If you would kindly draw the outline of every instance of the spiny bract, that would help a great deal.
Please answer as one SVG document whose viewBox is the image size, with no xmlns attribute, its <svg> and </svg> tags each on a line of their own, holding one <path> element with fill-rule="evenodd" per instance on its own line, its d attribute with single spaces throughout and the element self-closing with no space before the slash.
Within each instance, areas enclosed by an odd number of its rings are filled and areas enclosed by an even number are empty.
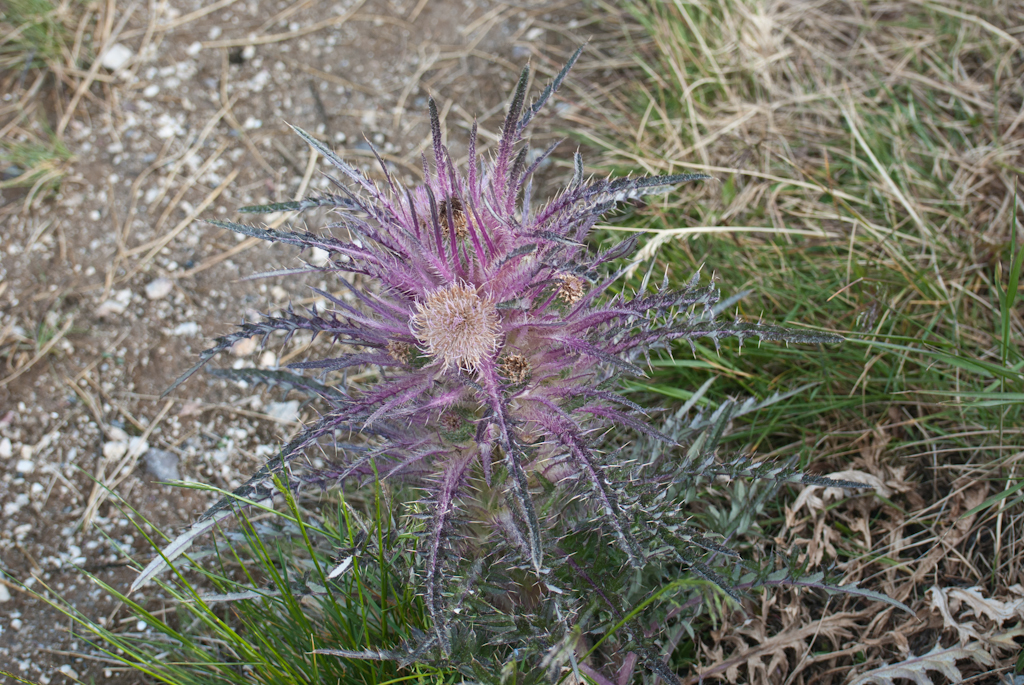
<svg viewBox="0 0 1024 685">
<path fill-rule="evenodd" d="M 218 340 L 187 376 L 239 339 L 276 332 L 324 334 L 349 347 L 344 355 L 292 364 L 291 369 L 327 372 L 368 365 L 381 368 L 380 382 L 355 394 L 286 371 L 250 372 L 246 379 L 287 385 L 320 396 L 330 409 L 226 500 L 213 507 L 142 572 L 132 589 L 152 577 L 231 510 L 234 501 L 271 502 L 277 477 L 295 487 L 303 482 L 335 487 L 350 479 L 403 478 L 425 491 L 431 519 L 422 545 L 425 600 L 434 625 L 433 643 L 448 652 L 442 577 L 461 523 L 459 502 L 472 497 L 473 473 L 504 493 L 507 506 L 489 523 L 536 573 L 544 571 L 544 527 L 531 491 L 541 482 L 589 489 L 590 515 L 597 514 L 632 566 L 644 565 L 646 552 L 639 546 L 594 439 L 612 425 L 674 442 L 646 424 L 640 407 L 616 393 L 616 379 L 623 374 L 644 375 L 637 365 L 652 348 L 706 337 L 717 343 L 727 336 L 803 342 L 829 342 L 838 338 L 718 319 L 740 296 L 721 302 L 714 286 L 700 286 L 696 276 L 684 290 L 649 289 L 646 279 L 635 298 L 605 295 L 622 273 L 607 266 L 635 249 L 636 239 L 627 240 L 600 254 L 591 254 L 584 242 L 599 218 L 619 204 L 707 177 L 703 173 L 586 181 L 578 152 L 571 181 L 554 199 L 539 209 L 531 206 L 533 175 L 555 146 L 533 157 L 523 139 L 524 129 L 560 85 L 579 54 L 579 50 L 531 106 L 524 105 L 529 68 L 524 69 L 512 98 L 493 162 L 478 159 L 476 125 L 470 133 L 467 169 L 457 170 L 443 141 L 436 108 L 431 100 L 433 168 L 424 160 L 424 184 L 414 188 L 401 187 L 381 161 L 384 183 L 377 185 L 303 130 L 294 130 L 346 177 L 351 186 L 335 181 L 338 192 L 296 202 L 246 209 L 259 212 L 331 207 L 338 218 L 327 235 L 268 230 L 226 222 L 210 222 L 245 235 L 327 251 L 331 261 L 320 269 L 353 294 L 352 303 L 317 289 L 331 304 L 328 310 L 268 316 Z M 297 477 L 288 466 L 308 448 L 353 431 L 366 437 L 360 445 L 338 445 L 337 462 Z M 360 274 L 363 288 L 345 279 L 345 274 Z"/>
</svg>

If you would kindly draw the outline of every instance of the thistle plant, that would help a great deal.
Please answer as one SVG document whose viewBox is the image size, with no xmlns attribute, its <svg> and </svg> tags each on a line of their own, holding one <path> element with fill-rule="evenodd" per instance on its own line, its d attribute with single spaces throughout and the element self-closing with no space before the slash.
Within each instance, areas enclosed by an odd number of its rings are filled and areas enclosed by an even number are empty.
<svg viewBox="0 0 1024 685">
<path fill-rule="evenodd" d="M 712 567 L 730 555 L 727 546 L 689 525 L 683 506 L 698 479 L 714 477 L 717 469 L 783 483 L 802 479 L 790 469 L 758 470 L 743 460 L 725 468 L 716 461 L 715 447 L 733 413 L 700 414 L 669 431 L 619 391 L 621 378 L 641 375 L 652 351 L 708 338 L 717 348 L 724 339 L 818 343 L 838 342 L 837 336 L 723 318 L 743 294 L 726 299 L 697 276 L 680 291 L 652 285 L 646 277 L 633 297 L 615 290 L 622 274 L 615 261 L 636 249 L 635 237 L 597 253 L 586 242 L 598 219 L 620 205 L 710 177 L 700 174 L 588 180 L 578 152 L 569 184 L 545 205 L 534 207 L 534 175 L 555 146 L 533 155 L 523 137 L 528 125 L 565 79 L 579 51 L 531 105 L 526 103 L 528 69 L 522 70 L 492 160 L 480 160 L 476 125 L 469 135 L 467 168 L 456 168 L 443 137 L 435 104 L 429 102 L 433 160 L 423 159 L 424 183 L 404 188 L 380 161 L 382 181 L 376 183 L 303 130 L 292 128 L 343 176 L 332 181 L 336 190 L 297 202 L 243 208 L 252 213 L 330 208 L 334 219 L 325 233 L 279 231 L 217 220 L 210 223 L 244 235 L 328 252 L 328 263 L 303 270 L 324 272 L 349 298 L 314 289 L 329 305 L 265 317 L 217 340 L 185 378 L 241 338 L 304 331 L 337 342 L 340 353 L 290 364 L 290 370 L 225 372 L 229 378 L 280 385 L 308 393 L 322 402 L 322 415 L 232 494 L 211 508 L 142 572 L 133 589 L 156 575 L 238 505 L 269 504 L 280 486 L 338 488 L 378 479 L 407 484 L 422 496 L 414 509 L 426 518 L 416 545 L 419 581 L 433 628 L 411 652 L 374 651 L 378 658 L 447 658 L 467 639 L 469 619 L 452 622 L 459 603 L 480 601 L 479 588 L 509 580 L 552 601 L 525 600 L 501 612 L 549 616 L 548 649 L 571 654 L 568 640 L 593 598 L 594 577 L 573 560 L 574 541 L 591 535 L 611 544 L 612 576 L 675 564 L 737 596 L 734 583 Z M 355 366 L 379 369 L 379 381 L 356 392 L 331 381 Z M 306 451 L 334 447 L 325 467 L 314 468 L 299 459 Z M 578 580 L 575 595 L 547 582 L 561 573 Z M 665 447 L 628 452 L 652 441 Z M 689 439 L 683 460 L 671 457 Z"/>
</svg>

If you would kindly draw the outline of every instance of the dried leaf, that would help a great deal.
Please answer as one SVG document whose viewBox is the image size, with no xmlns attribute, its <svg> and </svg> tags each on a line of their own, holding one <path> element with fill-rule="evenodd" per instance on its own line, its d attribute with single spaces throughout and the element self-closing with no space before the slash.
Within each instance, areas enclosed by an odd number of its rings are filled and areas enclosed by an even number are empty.
<svg viewBox="0 0 1024 685">
<path fill-rule="evenodd" d="M 870 683 L 876 683 L 880 685 L 896 685 L 894 678 L 910 679 L 919 685 L 935 685 L 926 672 L 931 671 L 939 671 L 951 682 L 962 682 L 963 678 L 956 665 L 957 660 L 969 659 L 987 666 L 994 665 L 994 658 L 986 651 L 981 643 L 976 642 L 966 646 L 943 649 L 939 643 L 929 652 L 920 656 L 913 656 L 903 661 L 890 665 L 886 665 L 863 674 L 853 681 L 850 685 L 866 685 Z"/>
<path fill-rule="evenodd" d="M 808 511 L 812 515 L 817 511 L 824 509 L 827 501 L 849 496 L 849 491 L 841 488 L 810 485 L 803 489 L 792 506 L 792 512 L 797 512 L 802 507 L 806 506 Z M 828 474 L 827 478 L 862 483 L 873 488 L 877 494 L 888 498 L 893 494 L 881 478 L 875 475 L 856 470 L 847 470 Z M 822 491 L 819 497 L 818 491 Z"/>
<path fill-rule="evenodd" d="M 935 586 L 930 588 L 931 596 L 930 608 L 938 611 L 943 618 L 943 627 L 947 629 L 955 629 L 963 646 L 971 641 L 981 639 L 975 623 L 959 623 L 954 619 L 947 594 L 950 589 L 942 589 Z"/>
<path fill-rule="evenodd" d="M 1024 599 L 1004 602 L 991 598 L 984 597 L 979 587 L 970 588 L 952 588 L 940 590 L 940 592 L 945 593 L 950 600 L 959 600 L 968 606 L 976 617 L 986 616 L 1000 625 L 1009 620 L 1016 618 L 1024 619 Z"/>
</svg>

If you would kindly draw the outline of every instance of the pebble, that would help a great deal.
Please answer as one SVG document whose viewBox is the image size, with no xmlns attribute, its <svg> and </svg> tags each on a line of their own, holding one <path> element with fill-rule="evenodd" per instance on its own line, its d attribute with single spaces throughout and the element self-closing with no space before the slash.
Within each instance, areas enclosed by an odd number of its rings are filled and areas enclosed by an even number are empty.
<svg viewBox="0 0 1024 685">
<path fill-rule="evenodd" d="M 254 353 L 258 346 L 258 340 L 256 336 L 245 338 L 239 340 L 234 343 L 230 349 L 231 355 L 238 357 L 244 357 Z"/>
<path fill-rule="evenodd" d="M 10 627 L 15 631 L 20 631 L 23 626 L 23 622 L 19 618 L 15 618 L 10 621 Z"/>
<path fill-rule="evenodd" d="M 11 596 L 5 584 L 0 584 L 0 603 L 5 603 L 11 600 Z"/>
<path fill-rule="evenodd" d="M 13 499 L 15 500 L 4 503 L 3 512 L 4 516 L 11 517 L 15 515 L 25 506 L 29 504 L 29 496 L 25 493 L 20 493 Z"/>
<path fill-rule="evenodd" d="M 100 318 L 106 318 L 112 316 L 123 314 L 127 307 L 127 304 L 111 299 L 102 303 L 96 310 L 96 316 Z"/>
<path fill-rule="evenodd" d="M 76 681 L 79 679 L 79 675 L 70 665 L 66 664 L 60 667 L 59 672 L 64 675 L 71 680 Z"/>
<path fill-rule="evenodd" d="M 82 549 L 77 545 L 71 544 L 68 546 L 69 554 L 69 560 L 71 564 L 78 565 L 84 564 L 87 560 L 82 554 Z"/>
<path fill-rule="evenodd" d="M 160 277 L 153 280 L 148 283 L 145 288 L 146 297 L 150 300 L 157 300 L 162 299 L 172 292 L 174 285 L 172 280 L 164 277 Z"/>
<path fill-rule="evenodd" d="M 178 325 L 172 330 L 171 334 L 177 336 L 193 336 L 197 335 L 199 331 L 199 325 L 195 322 L 186 322 Z"/>
<path fill-rule="evenodd" d="M 299 402 L 295 400 L 283 402 L 272 402 L 267 404 L 265 408 L 265 413 L 269 416 L 283 422 L 289 422 L 294 421 L 298 418 L 299 408 Z"/>
<path fill-rule="evenodd" d="M 316 266 L 321 267 L 328 263 L 330 256 L 330 252 L 317 247 L 313 247 L 311 253 L 309 262 Z"/>
<path fill-rule="evenodd" d="M 133 51 L 129 48 L 119 43 L 114 43 L 104 54 L 101 60 L 101 65 L 112 71 L 116 71 L 126 64 L 134 55 Z"/>
<path fill-rule="evenodd" d="M 130 453 L 136 456 L 142 455 L 149 450 L 149 443 L 141 437 L 135 436 L 128 441 L 128 449 Z"/>
<path fill-rule="evenodd" d="M 146 471 L 160 481 L 169 481 L 180 480 L 180 474 L 178 468 L 179 458 L 175 453 L 168 451 L 154 448 L 148 450 L 143 458 Z"/>
<path fill-rule="evenodd" d="M 35 469 L 35 465 L 33 461 L 28 459 L 21 459 L 17 462 L 15 470 L 20 473 L 25 474 L 31 474 Z"/>
<path fill-rule="evenodd" d="M 0 458 L 6 459 L 10 458 L 13 454 L 13 449 L 12 444 L 9 438 L 5 437 L 0 441 Z"/>
<path fill-rule="evenodd" d="M 101 318 L 113 315 L 118 315 L 124 313 L 131 301 L 132 293 L 130 289 L 122 289 L 113 293 L 113 297 L 104 302 L 97 308 L 96 315 Z"/>
<path fill-rule="evenodd" d="M 128 445 L 127 441 L 112 441 L 104 444 L 102 450 L 104 458 L 112 461 L 121 459 L 126 454 L 128 449 Z"/>
</svg>

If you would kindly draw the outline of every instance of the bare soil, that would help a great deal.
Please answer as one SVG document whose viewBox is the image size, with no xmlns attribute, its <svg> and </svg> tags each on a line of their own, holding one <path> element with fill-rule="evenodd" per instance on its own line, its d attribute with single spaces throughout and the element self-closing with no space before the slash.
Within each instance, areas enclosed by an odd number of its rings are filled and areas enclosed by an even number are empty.
<svg viewBox="0 0 1024 685">
<path fill-rule="evenodd" d="M 158 483 L 172 477 L 233 489 L 310 416 L 298 403 L 199 374 L 165 397 L 160 396 L 215 338 L 258 313 L 317 302 L 309 286 L 334 291 L 333 285 L 307 278 L 242 279 L 272 269 L 301 264 L 297 250 L 244 239 L 202 222 L 211 218 L 246 221 L 235 212 L 244 205 L 291 200 L 327 186 L 326 169 L 287 127 L 286 121 L 333 143 L 342 155 L 372 171 L 372 142 L 400 178 L 413 182 L 421 175 L 420 156 L 427 143 L 426 97 L 434 96 L 456 151 L 475 117 L 491 138 L 521 66 L 530 60 L 542 80 L 550 76 L 568 47 L 586 40 L 586 27 L 573 22 L 573 5 L 446 0 L 238 1 L 163 0 L 153 3 L 94 3 L 83 21 L 98 52 L 120 51 L 126 62 L 79 75 L 84 86 L 72 115 L 63 116 L 76 97 L 66 83 L 44 85 L 51 94 L 27 117 L 47 119 L 75 155 L 57 195 L 8 189 L 0 191 L 0 629 L 0 669 L 43 684 L 59 679 L 141 681 L 140 675 L 118 669 L 76 635 L 74 621 L 20 589 L 50 590 L 88 616 L 126 631 L 143 630 L 88 574 L 125 592 L 136 572 L 125 564 L 124 553 L 145 563 L 153 551 L 133 521 L 148 520 L 169 534 L 195 519 L 211 501 L 205 493 Z M 214 366 L 276 366 L 301 357 L 310 340 L 299 337 L 268 352 L 240 344 Z M 7 73 L 0 108 L 11 113 L 35 97 Z M 257 216 L 271 226 L 292 227 L 292 215 Z M 548 116 L 538 127 L 556 129 L 559 119 Z"/>
</svg>

